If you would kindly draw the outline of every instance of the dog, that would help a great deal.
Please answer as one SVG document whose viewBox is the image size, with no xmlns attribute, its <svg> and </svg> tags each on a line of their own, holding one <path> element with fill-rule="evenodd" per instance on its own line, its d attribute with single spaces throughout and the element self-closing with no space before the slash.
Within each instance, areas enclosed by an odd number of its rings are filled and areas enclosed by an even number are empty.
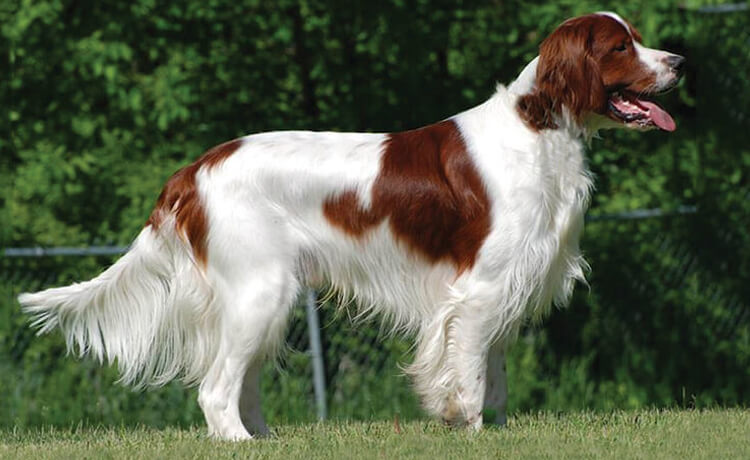
<svg viewBox="0 0 750 460">
<path fill-rule="evenodd" d="M 159 385 L 176 378 L 199 385 L 199 401 L 211 436 L 238 441 L 269 433 L 260 409 L 259 376 L 263 362 L 276 354 L 283 341 L 289 313 L 302 286 L 324 282 L 344 298 L 355 300 L 361 316 L 378 315 L 396 331 L 411 333 L 416 339 L 414 362 L 407 368 L 426 410 L 450 424 L 479 429 L 483 423 L 483 409 L 492 409 L 503 423 L 506 397 L 504 353 L 526 320 L 543 317 L 553 305 L 564 305 L 587 268 L 578 246 L 593 182 L 584 157 L 584 146 L 600 129 L 615 128 L 675 130 L 675 120 L 662 108 L 645 97 L 671 90 L 680 78 L 684 57 L 642 46 L 639 31 L 615 13 L 596 13 L 564 21 L 540 46 L 540 53 L 509 87 L 500 86 L 487 102 L 438 123 L 410 131 L 394 133 L 273 132 L 251 135 L 216 146 L 169 178 L 146 224 L 127 253 L 103 273 L 90 281 L 19 296 L 19 301 L 41 334 L 60 327 L 69 348 L 118 365 L 124 382 L 136 385 Z"/>
</svg>

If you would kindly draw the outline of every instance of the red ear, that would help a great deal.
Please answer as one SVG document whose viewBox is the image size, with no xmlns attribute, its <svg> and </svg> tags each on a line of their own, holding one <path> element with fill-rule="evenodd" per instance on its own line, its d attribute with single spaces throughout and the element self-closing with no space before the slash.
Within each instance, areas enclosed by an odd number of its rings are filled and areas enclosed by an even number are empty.
<svg viewBox="0 0 750 460">
<path fill-rule="evenodd" d="M 525 121 L 536 129 L 556 128 L 552 115 L 559 115 L 564 105 L 578 122 L 588 112 L 604 113 L 606 110 L 607 96 L 597 63 L 591 55 L 592 25 L 585 17 L 563 23 L 540 45 L 540 55 L 536 78 L 536 86 L 533 92 L 520 98 L 518 104 L 518 109 Z"/>
</svg>

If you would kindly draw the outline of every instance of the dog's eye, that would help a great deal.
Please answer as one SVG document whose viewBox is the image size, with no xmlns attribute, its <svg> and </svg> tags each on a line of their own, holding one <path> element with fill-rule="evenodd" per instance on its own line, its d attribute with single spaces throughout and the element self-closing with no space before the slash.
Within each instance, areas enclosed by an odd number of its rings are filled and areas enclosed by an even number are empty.
<svg viewBox="0 0 750 460">
<path fill-rule="evenodd" d="M 627 44 L 623 42 L 623 43 L 614 48 L 614 51 L 622 52 L 626 50 L 627 48 Z"/>
</svg>

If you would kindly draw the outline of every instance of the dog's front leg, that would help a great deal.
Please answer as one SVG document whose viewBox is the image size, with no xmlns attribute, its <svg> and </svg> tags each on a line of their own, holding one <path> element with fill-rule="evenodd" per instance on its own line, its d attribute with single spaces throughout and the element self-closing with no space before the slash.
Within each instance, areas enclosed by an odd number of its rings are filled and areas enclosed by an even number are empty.
<svg viewBox="0 0 750 460">
<path fill-rule="evenodd" d="M 415 361 L 408 371 L 414 377 L 416 389 L 420 393 L 426 410 L 439 417 L 447 424 L 453 426 L 466 426 L 472 429 L 482 429 L 482 415 L 487 377 L 487 356 L 490 343 L 490 337 L 485 319 L 480 309 L 463 307 L 452 308 L 442 312 L 420 332 Z"/>
</svg>

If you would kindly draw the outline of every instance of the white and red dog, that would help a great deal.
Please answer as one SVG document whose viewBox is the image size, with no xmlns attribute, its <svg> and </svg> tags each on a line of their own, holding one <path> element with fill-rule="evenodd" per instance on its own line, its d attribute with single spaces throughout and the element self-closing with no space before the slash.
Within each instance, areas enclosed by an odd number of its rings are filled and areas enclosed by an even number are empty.
<svg viewBox="0 0 750 460">
<path fill-rule="evenodd" d="M 118 364 L 124 382 L 159 385 L 177 377 L 200 384 L 199 399 L 211 436 L 242 440 L 268 431 L 260 409 L 259 370 L 282 344 L 289 314 L 302 285 L 324 281 L 358 305 L 363 314 L 378 314 L 400 331 L 413 332 L 417 339 L 415 362 L 408 368 L 426 409 L 449 423 L 481 428 L 483 407 L 493 409 L 505 419 L 504 351 L 526 319 L 546 314 L 552 304 L 565 304 L 586 266 L 577 246 L 592 185 L 584 156 L 584 145 L 598 129 L 616 127 L 675 130 L 674 120 L 662 108 L 642 97 L 672 89 L 679 79 L 683 57 L 641 46 L 641 36 L 629 23 L 613 13 L 598 13 L 565 21 L 541 44 L 540 54 L 508 88 L 501 86 L 487 102 L 436 124 L 395 134 L 313 132 L 273 132 L 248 136 L 215 147 L 169 179 L 147 223 L 126 255 L 94 280 L 18 297 L 42 334 L 59 326 L 70 348 Z"/>
</svg>

